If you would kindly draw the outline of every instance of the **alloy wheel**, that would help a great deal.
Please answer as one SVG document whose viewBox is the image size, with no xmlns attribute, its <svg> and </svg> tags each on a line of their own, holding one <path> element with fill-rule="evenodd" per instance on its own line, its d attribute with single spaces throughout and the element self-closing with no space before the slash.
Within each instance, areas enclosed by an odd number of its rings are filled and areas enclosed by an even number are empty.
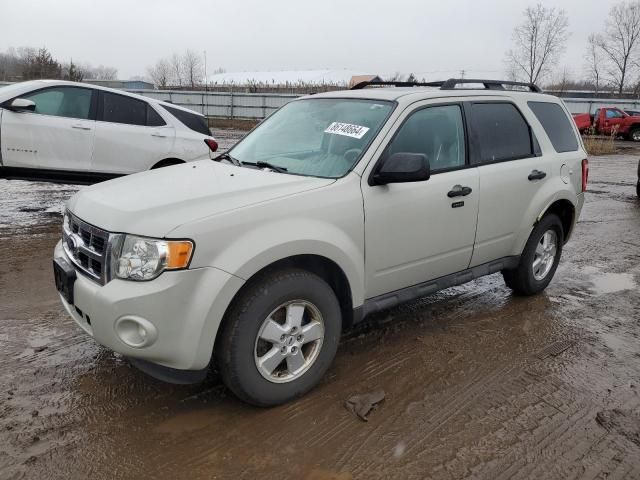
<svg viewBox="0 0 640 480">
<path fill-rule="evenodd" d="M 548 275 L 552 268 L 555 260 L 558 244 L 558 236 L 555 230 L 549 229 L 541 237 L 536 248 L 532 267 L 534 280 L 541 281 Z"/>
<path fill-rule="evenodd" d="M 274 383 L 284 383 L 292 381 L 302 376 L 316 361 L 322 347 L 325 331 L 323 318 L 318 308 L 310 302 L 303 300 L 294 300 L 283 303 L 273 310 L 263 322 L 258 332 L 254 349 L 254 358 L 257 369 L 264 378 Z"/>
</svg>

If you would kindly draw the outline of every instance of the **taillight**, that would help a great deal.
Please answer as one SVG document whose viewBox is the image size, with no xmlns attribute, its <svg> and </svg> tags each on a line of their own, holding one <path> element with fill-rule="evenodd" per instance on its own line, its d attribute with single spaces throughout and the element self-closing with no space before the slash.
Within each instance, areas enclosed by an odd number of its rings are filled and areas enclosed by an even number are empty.
<svg viewBox="0 0 640 480">
<path fill-rule="evenodd" d="M 582 192 L 587 192 L 588 174 L 589 174 L 588 161 L 587 159 L 583 159 L 582 162 Z"/>
<path fill-rule="evenodd" d="M 213 152 L 217 151 L 218 147 L 218 143 L 213 139 L 206 138 L 204 141 L 210 149 Z"/>
</svg>

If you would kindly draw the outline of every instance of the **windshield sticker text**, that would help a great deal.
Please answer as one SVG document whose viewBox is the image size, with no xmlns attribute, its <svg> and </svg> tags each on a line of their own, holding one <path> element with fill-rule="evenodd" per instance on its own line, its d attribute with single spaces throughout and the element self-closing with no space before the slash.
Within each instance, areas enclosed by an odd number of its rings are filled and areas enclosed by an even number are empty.
<svg viewBox="0 0 640 480">
<path fill-rule="evenodd" d="M 368 132 L 369 128 L 367 127 L 352 124 L 337 122 L 332 122 L 329 126 L 325 131 L 327 133 L 341 135 L 350 137 L 360 139 Z"/>
</svg>

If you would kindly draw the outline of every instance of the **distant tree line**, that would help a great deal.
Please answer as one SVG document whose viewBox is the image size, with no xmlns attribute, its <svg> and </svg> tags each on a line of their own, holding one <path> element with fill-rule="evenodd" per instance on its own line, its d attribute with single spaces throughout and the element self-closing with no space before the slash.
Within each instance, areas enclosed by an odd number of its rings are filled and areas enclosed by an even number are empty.
<svg viewBox="0 0 640 480">
<path fill-rule="evenodd" d="M 194 50 L 189 49 L 181 53 L 174 53 L 170 56 L 157 60 L 155 64 L 147 68 L 147 73 L 152 82 L 159 88 L 163 89 L 170 87 L 185 88 L 183 87 L 195 88 L 205 84 L 204 57 Z M 217 68 L 209 73 L 223 73 L 224 69 Z"/>
<path fill-rule="evenodd" d="M 588 37 L 584 58 L 584 69 L 579 80 L 572 79 L 566 68 L 556 71 L 559 61 L 566 49 L 566 43 L 569 37 L 569 22 L 565 11 L 545 7 L 540 3 L 525 9 L 523 22 L 514 28 L 512 48 L 506 52 L 505 59 L 508 75 L 511 79 L 537 83 L 545 83 L 547 88 L 557 90 L 583 89 L 593 90 L 597 93 L 601 91 L 611 91 L 619 94 L 626 92 L 640 93 L 640 0 L 623 0 L 612 6 L 601 32 L 592 34 Z"/>
<path fill-rule="evenodd" d="M 95 67 L 88 63 L 76 63 L 72 60 L 61 62 L 54 58 L 51 52 L 45 47 L 38 48 L 28 47 L 20 47 L 16 48 L 10 48 L 4 52 L 0 52 L 0 81 L 20 81 L 38 79 L 62 79 L 74 81 L 80 81 L 89 79 L 106 80 L 117 79 L 117 68 L 100 65 Z"/>
</svg>

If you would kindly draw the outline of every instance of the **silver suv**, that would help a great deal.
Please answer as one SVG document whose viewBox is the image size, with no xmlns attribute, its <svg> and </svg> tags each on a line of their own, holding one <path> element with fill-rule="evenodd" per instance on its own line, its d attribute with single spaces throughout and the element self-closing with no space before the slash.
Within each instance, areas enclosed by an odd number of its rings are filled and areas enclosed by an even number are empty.
<svg viewBox="0 0 640 480">
<path fill-rule="evenodd" d="M 277 405 L 305 393 L 321 379 L 334 358 L 342 331 L 372 313 L 484 275 L 501 272 L 507 285 L 518 295 L 534 295 L 549 285 L 583 205 L 588 169 L 585 150 L 571 117 L 560 99 L 541 93 L 535 85 L 493 81 L 450 81 L 425 84 L 361 84 L 354 89 L 299 98 L 277 111 L 217 161 L 202 161 L 133 175 L 83 189 L 68 202 L 61 241 L 55 249 L 54 271 L 63 304 L 75 321 L 99 343 L 130 358 L 133 364 L 154 376 L 176 382 L 198 382 L 213 364 L 229 387 L 240 399 L 261 406 Z"/>
</svg>

